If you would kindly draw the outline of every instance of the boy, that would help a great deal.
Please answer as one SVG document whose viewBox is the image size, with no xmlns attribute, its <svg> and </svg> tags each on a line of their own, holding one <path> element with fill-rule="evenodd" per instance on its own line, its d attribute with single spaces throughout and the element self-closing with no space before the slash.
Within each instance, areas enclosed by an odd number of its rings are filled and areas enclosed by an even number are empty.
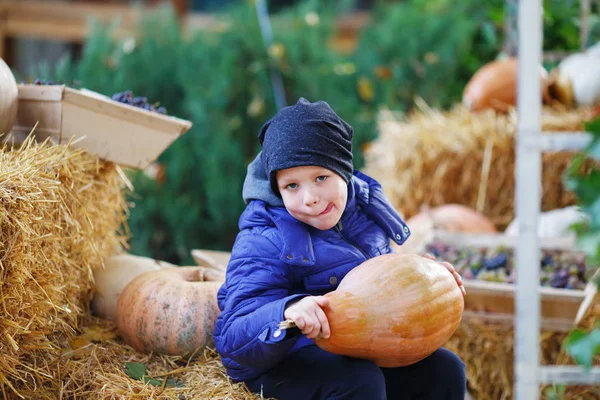
<svg viewBox="0 0 600 400">
<path fill-rule="evenodd" d="M 240 231 L 233 247 L 225 282 L 217 295 L 221 312 L 214 331 L 216 347 L 232 380 L 242 381 L 254 392 L 279 399 L 407 399 L 464 400 L 466 386 L 464 364 L 456 355 L 445 349 L 440 349 L 421 362 L 402 368 L 380 368 L 372 362 L 329 353 L 317 347 L 312 340 L 320 333 L 327 338 L 331 333 L 323 308 L 329 302 L 322 295 L 334 289 L 348 272 L 369 258 L 392 252 L 389 239 L 401 245 L 409 236 L 409 229 L 386 199 L 378 182 L 353 169 L 351 145 L 353 130 L 323 101 L 311 103 L 301 98 L 297 104 L 283 109 L 262 127 L 259 137 L 263 151 L 250 165 L 242 193 L 247 206 L 239 221 Z M 279 331 L 278 324 L 287 319 L 293 320 L 298 328 Z M 462 281 L 451 265 L 445 264 L 462 288 Z"/>
</svg>

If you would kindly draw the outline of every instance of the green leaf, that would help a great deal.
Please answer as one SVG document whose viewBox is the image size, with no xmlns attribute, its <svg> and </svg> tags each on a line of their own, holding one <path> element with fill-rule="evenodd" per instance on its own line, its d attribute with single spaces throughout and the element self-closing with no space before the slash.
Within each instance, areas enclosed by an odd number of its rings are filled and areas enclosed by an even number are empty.
<svg viewBox="0 0 600 400">
<path fill-rule="evenodd" d="M 589 334 L 582 330 L 578 329 L 571 332 L 567 338 L 566 345 L 567 352 L 573 357 L 578 364 L 582 365 L 588 370 L 591 368 L 593 359 L 596 353 L 600 353 L 600 328 L 596 328 L 589 333 Z"/>
<path fill-rule="evenodd" d="M 592 141 L 586 150 L 587 155 L 592 158 L 596 160 L 600 160 L 600 117 L 594 120 L 585 124 L 585 128 L 587 132 L 589 132 L 594 136 Z"/>
<path fill-rule="evenodd" d="M 128 362 L 125 364 L 126 368 L 126 374 L 130 377 L 137 380 L 143 380 L 144 382 L 154 386 L 163 386 L 164 379 L 151 378 L 146 376 L 147 372 L 147 368 L 145 364 L 140 362 Z M 183 387 L 184 383 L 176 379 L 171 378 L 167 378 L 165 385 L 167 387 Z"/>
<path fill-rule="evenodd" d="M 595 232 L 583 233 L 578 235 L 577 240 L 577 247 L 592 259 L 595 259 L 600 253 L 600 231 Z"/>
<path fill-rule="evenodd" d="M 146 374 L 147 368 L 145 364 L 140 362 L 126 362 L 125 366 L 126 368 L 126 374 L 130 377 L 137 380 L 142 380 L 142 379 Z"/>
<path fill-rule="evenodd" d="M 597 118 L 585 124 L 585 130 L 591 133 L 595 136 L 596 140 L 600 138 L 600 118 Z"/>
<path fill-rule="evenodd" d="M 566 387 L 565 385 L 555 385 L 547 388 L 544 392 L 548 400 L 560 400 L 564 398 L 565 391 Z"/>
<path fill-rule="evenodd" d="M 166 382 L 165 387 L 182 387 L 184 386 L 183 382 L 180 381 L 172 378 L 167 378 Z M 149 385 L 158 386 L 163 386 L 163 384 L 164 380 L 162 379 L 151 378 L 145 377 L 144 382 L 151 384 Z"/>
<path fill-rule="evenodd" d="M 596 140 L 595 142 L 591 143 L 587 151 L 589 155 L 589 156 L 598 161 L 600 161 L 600 140 Z"/>
</svg>

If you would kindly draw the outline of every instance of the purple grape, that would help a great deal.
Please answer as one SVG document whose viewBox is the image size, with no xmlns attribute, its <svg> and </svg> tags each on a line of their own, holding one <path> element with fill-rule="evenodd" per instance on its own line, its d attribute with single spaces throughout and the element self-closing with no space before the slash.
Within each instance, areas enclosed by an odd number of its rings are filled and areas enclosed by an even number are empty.
<svg viewBox="0 0 600 400">
<path fill-rule="evenodd" d="M 147 97 L 141 96 L 134 96 L 132 90 L 127 90 L 123 92 L 112 94 L 112 100 L 116 101 L 149 111 L 153 112 L 157 112 L 163 114 L 167 114 L 167 109 L 163 106 L 159 106 L 159 103 L 154 103 L 156 104 L 149 103 Z"/>
</svg>

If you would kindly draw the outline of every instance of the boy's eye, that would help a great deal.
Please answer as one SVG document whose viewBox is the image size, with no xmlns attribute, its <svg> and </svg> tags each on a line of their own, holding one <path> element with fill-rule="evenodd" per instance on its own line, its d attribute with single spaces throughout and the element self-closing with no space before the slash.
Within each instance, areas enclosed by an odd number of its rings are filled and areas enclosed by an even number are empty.
<svg viewBox="0 0 600 400">
<path fill-rule="evenodd" d="M 319 176 L 316 178 L 317 182 L 322 182 L 326 181 L 327 177 L 328 176 Z"/>
<path fill-rule="evenodd" d="M 296 183 L 291 183 L 285 186 L 287 187 L 285 188 L 290 189 L 294 189 L 298 186 L 297 185 Z"/>
</svg>

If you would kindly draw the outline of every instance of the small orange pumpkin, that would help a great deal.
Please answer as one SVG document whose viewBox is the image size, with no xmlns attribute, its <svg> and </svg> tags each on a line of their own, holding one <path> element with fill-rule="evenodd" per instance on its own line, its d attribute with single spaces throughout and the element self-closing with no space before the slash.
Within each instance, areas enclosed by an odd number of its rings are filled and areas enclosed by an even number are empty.
<svg viewBox="0 0 600 400">
<path fill-rule="evenodd" d="M 514 57 L 504 59 L 491 62 L 480 68 L 473 76 L 467 84 L 463 92 L 463 104 L 470 109 L 474 111 L 479 111 L 490 108 L 500 112 L 506 112 L 512 107 L 516 106 L 517 95 L 518 60 Z M 549 87 L 550 81 L 547 71 L 540 65 L 540 70 L 542 94 L 542 98 L 545 102 L 549 101 Z"/>
<path fill-rule="evenodd" d="M 201 267 L 171 267 L 141 274 L 134 279 L 124 288 L 117 302 L 117 327 L 124 342 L 141 352 L 155 352 L 160 354 L 190 356 L 201 347 L 214 345 L 213 330 L 219 311 L 217 300 L 217 292 L 224 279 L 223 274 Z"/>
<path fill-rule="evenodd" d="M 493 223 L 485 216 L 469 207 L 458 204 L 446 204 L 423 211 L 413 216 L 406 221 L 409 228 L 418 230 L 418 228 L 423 226 L 450 232 L 474 233 L 495 234 L 497 230 Z"/>
<path fill-rule="evenodd" d="M 456 330 L 461 320 L 464 307 L 463 296 L 452 274 L 441 263 L 413 254 L 388 254 L 369 259 L 348 273 L 335 291 L 325 294 L 330 300 L 330 305 L 324 309 L 331 328 L 331 336 L 327 339 L 320 338 L 315 342 L 320 348 L 333 353 L 371 360 L 381 367 L 396 367 L 409 365 L 424 359 L 444 344 Z"/>
</svg>

